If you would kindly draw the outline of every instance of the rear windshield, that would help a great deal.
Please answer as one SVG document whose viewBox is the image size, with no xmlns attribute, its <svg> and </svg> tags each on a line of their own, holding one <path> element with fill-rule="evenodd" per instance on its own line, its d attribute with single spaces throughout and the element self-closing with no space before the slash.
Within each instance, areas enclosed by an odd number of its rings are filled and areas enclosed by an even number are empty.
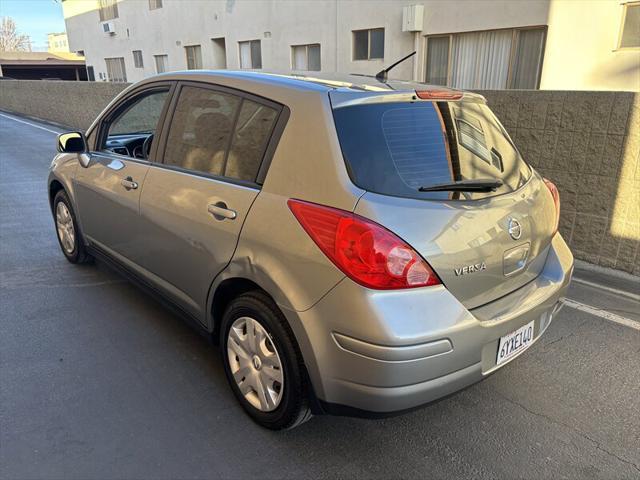
<svg viewBox="0 0 640 480">
<path fill-rule="evenodd" d="M 352 181 L 361 188 L 381 194 L 424 199 L 477 199 L 514 191 L 524 184 L 531 175 L 530 169 L 522 159 L 507 133 L 486 104 L 474 102 L 420 102 L 362 104 L 336 108 L 333 112 L 340 144 Z M 491 180 L 500 179 L 504 184 L 494 192 L 419 192 L 420 187 L 428 187 L 463 180 Z"/>
</svg>

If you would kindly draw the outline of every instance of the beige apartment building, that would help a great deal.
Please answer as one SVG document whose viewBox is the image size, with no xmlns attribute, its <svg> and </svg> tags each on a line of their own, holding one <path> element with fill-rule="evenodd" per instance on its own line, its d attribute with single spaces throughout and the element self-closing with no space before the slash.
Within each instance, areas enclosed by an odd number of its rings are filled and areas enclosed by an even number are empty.
<svg viewBox="0 0 640 480">
<path fill-rule="evenodd" d="M 90 79 L 121 82 L 132 82 L 164 71 L 190 69 L 249 69 L 306 73 L 325 72 L 373 74 L 415 50 L 417 54 L 393 70 L 391 78 L 411 79 L 466 89 L 535 89 L 640 91 L 640 1 L 609 0 L 290 0 L 62 0 L 70 50 L 84 54 Z"/>
<path fill-rule="evenodd" d="M 67 34 L 65 31 L 60 33 L 49 33 L 47 36 L 48 41 L 47 44 L 47 51 L 57 53 L 66 53 L 70 52 L 69 47 Z"/>
</svg>

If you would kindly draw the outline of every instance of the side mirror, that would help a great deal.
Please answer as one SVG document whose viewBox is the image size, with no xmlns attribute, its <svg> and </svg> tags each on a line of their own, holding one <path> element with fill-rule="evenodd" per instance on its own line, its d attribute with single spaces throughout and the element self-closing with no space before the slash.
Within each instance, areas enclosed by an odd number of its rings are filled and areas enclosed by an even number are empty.
<svg viewBox="0 0 640 480">
<path fill-rule="evenodd" d="M 57 148 L 58 152 L 63 153 L 85 153 L 87 150 L 87 146 L 85 138 L 83 133 L 79 132 L 70 132 L 68 133 L 64 133 L 58 136 L 58 143 Z"/>
</svg>

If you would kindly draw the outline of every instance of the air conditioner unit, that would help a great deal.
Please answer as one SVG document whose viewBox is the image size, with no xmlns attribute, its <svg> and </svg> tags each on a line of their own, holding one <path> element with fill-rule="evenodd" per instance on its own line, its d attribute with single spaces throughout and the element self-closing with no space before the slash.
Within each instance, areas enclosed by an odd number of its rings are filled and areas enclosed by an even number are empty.
<svg viewBox="0 0 640 480">
<path fill-rule="evenodd" d="M 103 32 L 108 35 L 115 35 L 115 31 L 114 24 L 111 22 L 106 22 L 102 23 Z"/>
<path fill-rule="evenodd" d="M 402 28 L 402 32 L 413 32 L 422 31 L 423 29 L 424 5 L 412 5 L 403 7 Z"/>
</svg>

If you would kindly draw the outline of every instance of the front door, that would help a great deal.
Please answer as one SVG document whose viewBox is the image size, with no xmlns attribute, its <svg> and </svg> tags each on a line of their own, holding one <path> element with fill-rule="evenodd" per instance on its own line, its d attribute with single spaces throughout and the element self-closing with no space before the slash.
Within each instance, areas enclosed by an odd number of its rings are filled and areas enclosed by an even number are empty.
<svg viewBox="0 0 640 480">
<path fill-rule="evenodd" d="M 276 106 L 237 95 L 227 90 L 189 85 L 181 86 L 167 134 L 163 162 L 150 167 L 141 198 L 141 223 L 147 241 L 145 250 L 140 259 L 141 266 L 159 277 L 161 284 L 189 313 L 203 321 L 209 288 L 216 275 L 226 266 L 233 256 L 244 220 L 260 189 L 256 179 L 270 136 L 280 111 Z"/>
<path fill-rule="evenodd" d="M 158 124 L 169 95 L 169 86 L 165 85 L 141 93 L 124 101 L 108 114 L 99 127 L 96 142 L 91 152 L 88 168 L 79 167 L 75 179 L 75 187 L 81 225 L 84 233 L 92 244 L 122 258 L 132 260 L 141 246 L 140 231 L 138 227 L 140 194 L 148 172 Z"/>
</svg>

